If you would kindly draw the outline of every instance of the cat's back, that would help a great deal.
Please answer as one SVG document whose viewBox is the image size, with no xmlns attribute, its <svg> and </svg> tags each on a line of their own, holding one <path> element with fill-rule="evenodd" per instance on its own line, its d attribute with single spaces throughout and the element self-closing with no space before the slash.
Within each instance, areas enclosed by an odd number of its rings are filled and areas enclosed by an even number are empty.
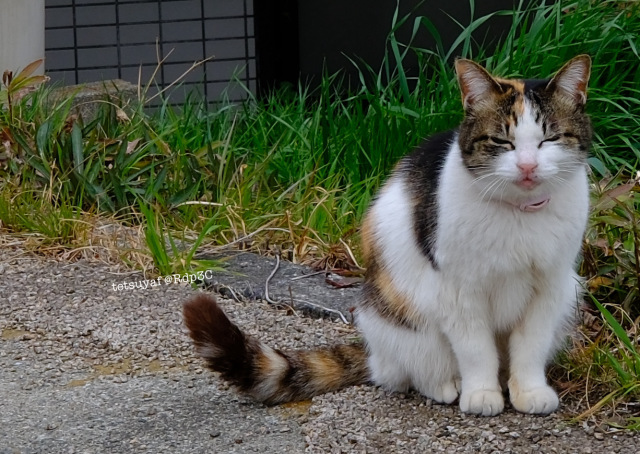
<svg viewBox="0 0 640 454">
<path fill-rule="evenodd" d="M 431 189 L 436 190 L 438 181 L 447 156 L 451 150 L 456 138 L 457 133 L 457 129 L 454 129 L 437 133 L 424 140 L 410 153 L 401 159 L 397 165 L 394 173 L 406 178 L 407 182 L 411 183 L 412 191 L 421 196 L 428 196 L 427 189 Z"/>
</svg>

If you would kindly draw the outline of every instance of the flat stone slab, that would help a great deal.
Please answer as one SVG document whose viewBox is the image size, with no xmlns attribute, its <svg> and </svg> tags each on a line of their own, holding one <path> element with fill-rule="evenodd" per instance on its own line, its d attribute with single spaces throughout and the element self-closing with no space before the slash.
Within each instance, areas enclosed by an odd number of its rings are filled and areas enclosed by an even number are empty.
<svg viewBox="0 0 640 454">
<path fill-rule="evenodd" d="M 352 322 L 352 310 L 362 297 L 361 284 L 354 283 L 336 274 L 315 271 L 309 267 L 295 264 L 282 260 L 278 262 L 276 258 L 260 256 L 249 252 L 236 252 L 223 255 L 210 255 L 205 258 L 222 261 L 225 270 L 213 272 L 211 279 L 205 279 L 205 284 L 213 288 L 225 297 L 240 299 L 274 301 L 283 306 L 289 306 L 294 310 L 317 318 L 324 317 Z M 275 269 L 275 273 L 269 281 L 267 299 L 267 280 Z"/>
</svg>

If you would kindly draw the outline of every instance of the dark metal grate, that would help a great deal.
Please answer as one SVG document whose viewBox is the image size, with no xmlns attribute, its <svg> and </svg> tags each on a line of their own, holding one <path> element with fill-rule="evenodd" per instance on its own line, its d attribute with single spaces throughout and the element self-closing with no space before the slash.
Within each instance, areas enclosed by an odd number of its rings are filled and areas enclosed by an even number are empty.
<svg viewBox="0 0 640 454">
<path fill-rule="evenodd" d="M 212 60 L 190 72 L 183 80 L 182 89 L 173 91 L 171 101 L 180 102 L 185 93 L 197 87 L 210 100 L 219 99 L 225 89 L 230 99 L 237 100 L 247 97 L 245 88 L 254 93 L 256 88 L 256 73 L 253 0 L 46 0 L 46 72 L 53 80 L 71 84 L 118 78 L 137 83 L 139 76 L 143 84 L 153 78 L 155 86 L 164 87 L 174 81 L 196 61 L 215 56 Z M 156 73 L 158 56 L 167 58 Z M 241 83 L 228 83 L 232 77 Z"/>
</svg>

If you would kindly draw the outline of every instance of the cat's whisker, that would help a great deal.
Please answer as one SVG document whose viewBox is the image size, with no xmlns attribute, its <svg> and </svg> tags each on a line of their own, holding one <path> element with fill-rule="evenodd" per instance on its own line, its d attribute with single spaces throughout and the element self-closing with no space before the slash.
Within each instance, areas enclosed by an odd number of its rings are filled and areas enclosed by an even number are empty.
<svg viewBox="0 0 640 454">
<path fill-rule="evenodd" d="M 475 167 L 474 168 L 478 175 L 473 179 L 471 183 L 474 184 L 483 180 L 490 177 L 496 176 L 495 170 L 492 166 L 488 165 L 483 165 Z"/>
<path fill-rule="evenodd" d="M 490 184 L 490 185 L 483 189 L 483 190 L 480 194 L 480 199 L 483 200 L 487 200 L 485 197 L 491 189 L 496 182 L 495 181 Z"/>
<path fill-rule="evenodd" d="M 488 186 L 484 187 L 482 191 L 480 193 L 480 199 L 483 200 L 485 196 L 488 192 L 493 186 L 493 185 L 497 183 L 497 180 L 493 180 Z"/>
<path fill-rule="evenodd" d="M 554 176 L 550 181 L 550 184 L 557 186 L 561 186 L 567 184 L 568 182 L 568 180 L 564 178 L 558 176 Z"/>
<path fill-rule="evenodd" d="M 503 198 L 505 191 L 502 191 L 501 194 L 500 201 L 503 202 Z M 509 182 L 505 180 L 503 185 L 506 189 L 506 185 L 507 186 Z"/>
<path fill-rule="evenodd" d="M 473 180 L 472 179 L 472 184 L 474 184 L 483 180 L 487 178 L 495 176 L 495 173 L 491 172 L 492 173 L 487 173 L 478 177 Z"/>
<path fill-rule="evenodd" d="M 498 183 L 492 192 L 489 198 L 489 201 L 493 199 L 496 192 L 500 191 L 500 200 L 501 202 L 504 194 L 503 190 L 507 183 L 507 181 L 503 180 L 498 180 Z"/>
<path fill-rule="evenodd" d="M 496 190 L 501 186 L 503 182 L 507 183 L 506 182 L 505 180 L 496 179 L 487 187 L 483 190 L 480 196 L 481 200 L 491 200 Z M 485 197 L 489 194 L 489 190 L 491 193 L 489 197 L 487 198 Z"/>
</svg>

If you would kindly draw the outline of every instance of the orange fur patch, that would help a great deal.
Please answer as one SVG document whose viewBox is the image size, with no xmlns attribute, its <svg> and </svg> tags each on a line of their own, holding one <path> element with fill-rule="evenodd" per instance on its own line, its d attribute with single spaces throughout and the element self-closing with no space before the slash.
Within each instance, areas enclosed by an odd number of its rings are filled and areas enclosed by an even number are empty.
<svg viewBox="0 0 640 454">
<path fill-rule="evenodd" d="M 509 86 L 513 90 L 519 94 L 514 101 L 512 111 L 515 116 L 518 117 L 522 116 L 524 113 L 524 93 L 525 85 L 522 80 L 514 79 L 507 79 L 495 78 L 495 80 L 504 86 Z"/>
<path fill-rule="evenodd" d="M 309 384 L 314 387 L 321 389 L 332 388 L 337 387 L 343 380 L 344 373 L 343 368 L 334 358 L 330 352 L 326 351 L 312 351 L 303 357 L 305 364 L 308 368 L 311 379 Z"/>
<path fill-rule="evenodd" d="M 398 290 L 388 272 L 381 268 L 373 279 L 382 296 L 387 304 L 388 312 L 414 326 L 419 325 L 418 315 L 415 309 L 407 297 Z"/>
<path fill-rule="evenodd" d="M 279 375 L 285 372 L 288 366 L 287 361 L 270 348 L 265 346 L 259 352 L 255 359 L 255 364 L 257 375 L 262 379 Z"/>
<path fill-rule="evenodd" d="M 360 232 L 361 236 L 361 243 L 363 255 L 365 262 L 368 262 L 375 248 L 374 228 L 373 223 L 373 219 L 372 213 L 369 212 L 366 216 L 362 224 Z"/>
<path fill-rule="evenodd" d="M 368 296 L 369 301 L 364 303 L 376 308 L 379 314 L 385 317 L 389 317 L 402 324 L 407 324 L 410 326 L 416 326 L 417 322 L 417 316 L 416 312 L 408 298 L 400 292 L 394 284 L 393 279 L 384 266 L 380 266 L 383 262 L 379 255 L 379 249 L 374 235 L 375 229 L 375 220 L 370 212 L 364 220 L 361 230 L 361 235 L 363 252 L 367 265 L 367 281 L 371 284 L 373 293 Z"/>
</svg>

